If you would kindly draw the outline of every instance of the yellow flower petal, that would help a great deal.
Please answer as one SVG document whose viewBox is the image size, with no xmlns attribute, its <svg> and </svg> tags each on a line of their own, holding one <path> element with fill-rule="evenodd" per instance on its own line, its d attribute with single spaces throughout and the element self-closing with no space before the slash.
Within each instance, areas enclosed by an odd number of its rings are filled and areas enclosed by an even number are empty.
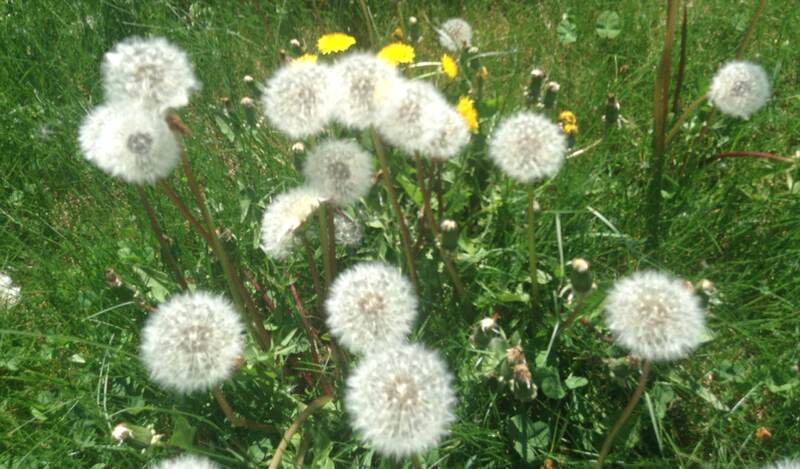
<svg viewBox="0 0 800 469">
<path fill-rule="evenodd" d="M 396 42 L 386 46 L 378 53 L 378 57 L 387 62 L 394 65 L 412 63 L 415 57 L 415 52 L 412 46 L 400 42 Z"/>
<path fill-rule="evenodd" d="M 459 70 L 458 66 L 454 59 L 448 54 L 443 54 L 441 61 L 442 70 L 447 77 L 451 80 L 455 79 L 458 76 Z"/>
<path fill-rule="evenodd" d="M 303 54 L 303 55 L 293 59 L 291 63 L 299 63 L 304 62 L 317 63 L 318 58 L 317 55 L 309 53 L 308 53 Z"/>
<path fill-rule="evenodd" d="M 459 99 L 456 109 L 461 115 L 470 131 L 473 133 L 478 133 L 479 129 L 478 116 L 477 111 L 474 106 L 474 101 L 468 97 L 462 96 Z"/>
<path fill-rule="evenodd" d="M 566 124 L 570 124 L 574 125 L 578 122 L 577 121 L 575 114 L 570 111 L 562 111 L 559 115 L 559 116 L 558 120 L 566 125 Z"/>
<path fill-rule="evenodd" d="M 356 43 L 356 39 L 352 36 L 342 33 L 330 33 L 322 36 L 318 39 L 317 48 L 321 54 L 326 55 L 346 51 Z"/>
</svg>

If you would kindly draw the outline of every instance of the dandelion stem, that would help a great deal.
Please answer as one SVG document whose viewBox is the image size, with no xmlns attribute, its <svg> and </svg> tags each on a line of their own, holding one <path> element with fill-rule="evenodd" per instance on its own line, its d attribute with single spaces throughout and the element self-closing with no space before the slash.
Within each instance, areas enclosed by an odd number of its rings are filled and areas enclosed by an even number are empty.
<svg viewBox="0 0 800 469">
<path fill-rule="evenodd" d="M 743 36 L 739 46 L 736 53 L 736 60 L 741 59 L 742 56 L 747 45 L 748 44 L 757 21 L 759 18 L 765 6 L 766 6 L 767 0 L 761 0 L 755 11 Z"/>
<path fill-rule="evenodd" d="M 681 114 L 675 121 L 665 138 L 665 145 L 669 145 L 673 139 L 680 130 L 682 125 L 691 113 L 692 113 L 707 100 L 707 95 L 703 95 L 694 100 Z"/>
<path fill-rule="evenodd" d="M 585 302 L 586 295 L 581 295 L 578 300 L 578 301 L 570 315 L 566 320 L 562 322 L 561 326 L 559 328 L 560 332 L 566 331 L 573 324 L 575 320 L 581 312 L 583 306 Z"/>
<path fill-rule="evenodd" d="M 645 360 L 642 365 L 642 370 L 639 381 L 627 405 L 609 433 L 602 447 L 597 463 L 597 469 L 602 467 L 609 452 L 616 436 L 632 413 L 642 396 L 651 370 L 651 361 Z"/>
<path fill-rule="evenodd" d="M 257 430 L 261 430 L 272 433 L 279 433 L 278 429 L 272 425 L 251 421 L 245 418 L 237 416 L 218 385 L 215 385 L 212 389 L 212 393 L 224 414 L 234 427 L 240 427 Z"/>
<path fill-rule="evenodd" d="M 731 152 L 725 152 L 717 154 L 711 158 L 711 161 L 716 161 L 724 158 L 739 157 L 748 157 L 761 159 L 765 159 L 787 163 L 793 163 L 796 161 L 791 158 L 776 155 L 764 152 L 742 151 L 735 151 Z"/>
<path fill-rule="evenodd" d="M 181 214 L 206 242 L 210 245 L 212 242 L 211 236 L 207 231 L 191 213 L 188 208 L 169 184 L 163 180 L 158 183 L 167 196 L 175 205 Z"/>
<path fill-rule="evenodd" d="M 417 455 L 412 455 L 410 458 L 412 464 L 415 469 L 422 469 L 422 466 Z"/>
<path fill-rule="evenodd" d="M 329 288 L 335 276 L 336 272 L 335 230 L 333 224 L 333 212 L 329 202 L 324 202 L 319 206 L 318 213 L 320 229 L 320 234 L 325 275 L 325 284 L 326 290 Z"/>
<path fill-rule="evenodd" d="M 424 167 L 420 155 L 416 152 L 415 157 L 417 181 L 423 194 L 423 212 L 434 238 L 433 242 L 437 249 L 454 286 L 460 301 L 464 304 L 466 297 L 466 290 L 455 266 L 452 260 L 448 254 L 443 248 L 440 241 L 440 233 L 439 226 L 434 218 L 430 200 L 430 192 L 426 186 L 424 175 Z"/>
<path fill-rule="evenodd" d="M 674 39 L 680 0 L 668 0 L 666 30 L 661 59 L 657 73 L 654 96 L 654 119 L 653 150 L 651 164 L 651 170 L 652 176 L 648 185 L 645 204 L 647 235 L 647 247 L 652 252 L 656 251 L 660 243 L 661 232 L 660 225 L 662 198 L 661 194 L 663 182 L 663 169 L 666 150 L 666 123 L 668 108 L 671 71 L 671 52 Z"/>
<path fill-rule="evenodd" d="M 270 349 L 270 338 L 260 319 L 260 315 L 251 297 L 247 291 L 218 236 L 213 220 L 207 206 L 204 194 L 193 173 L 184 147 L 181 151 L 182 168 L 187 178 L 188 184 L 208 228 L 211 248 L 221 265 L 233 299 L 240 312 L 250 316 L 248 323 L 260 347 L 265 351 Z"/>
<path fill-rule="evenodd" d="M 393 185 L 391 174 L 386 158 L 383 145 L 377 132 L 374 128 L 370 130 L 375 150 L 378 156 L 382 172 L 384 184 L 388 194 L 400 228 L 401 238 L 403 248 L 410 277 L 417 291 L 419 291 L 419 284 L 413 255 L 411 249 L 411 237 L 403 215 L 402 210 L 399 204 L 397 194 Z"/>
<path fill-rule="evenodd" d="M 299 414 L 297 418 L 285 432 L 281 440 L 269 465 L 269 469 L 277 469 L 280 465 L 280 463 L 291 439 L 293 435 L 297 432 L 304 421 L 306 419 L 317 410 L 323 407 L 332 399 L 332 395 L 326 395 L 318 398 L 313 401 Z"/>
<path fill-rule="evenodd" d="M 435 179 L 435 187 L 436 193 L 439 218 L 443 220 L 445 212 L 443 196 L 442 165 L 441 161 L 433 160 L 433 169 L 431 175 L 431 180 Z"/>
<path fill-rule="evenodd" d="M 538 277 L 536 239 L 535 233 L 536 227 L 536 219 L 534 211 L 535 205 L 535 192 L 533 184 L 528 186 L 527 216 L 528 228 L 528 243 L 529 265 L 531 280 L 530 298 L 534 316 L 537 315 L 538 301 Z"/>
<path fill-rule="evenodd" d="M 152 229 L 159 243 L 161 252 L 162 259 L 167 266 L 173 273 L 177 282 L 184 291 L 188 289 L 188 285 L 186 279 L 173 254 L 170 246 L 159 224 L 152 206 L 149 204 L 147 196 L 144 190 L 141 186 L 137 185 L 136 188 L 146 212 Z"/>
<path fill-rule="evenodd" d="M 377 46 L 377 38 L 373 21 L 373 19 L 366 4 L 364 0 L 359 0 L 359 3 L 362 14 L 367 25 L 369 35 L 371 44 L 373 48 Z"/>
<path fill-rule="evenodd" d="M 322 303 L 325 297 L 325 291 L 322 285 L 313 250 L 310 243 L 307 238 L 306 234 L 302 233 L 300 237 L 304 250 L 309 270 L 315 290 L 317 298 L 317 307 L 319 311 L 322 311 Z"/>
<path fill-rule="evenodd" d="M 318 334 L 310 322 L 294 284 L 290 285 L 290 291 L 301 319 L 305 332 L 309 341 L 312 360 L 319 367 L 320 379 L 320 383 L 325 394 L 329 395 L 333 395 L 333 390 L 330 384 L 324 376 L 324 369 L 319 354 L 319 346 L 320 342 Z"/>
</svg>

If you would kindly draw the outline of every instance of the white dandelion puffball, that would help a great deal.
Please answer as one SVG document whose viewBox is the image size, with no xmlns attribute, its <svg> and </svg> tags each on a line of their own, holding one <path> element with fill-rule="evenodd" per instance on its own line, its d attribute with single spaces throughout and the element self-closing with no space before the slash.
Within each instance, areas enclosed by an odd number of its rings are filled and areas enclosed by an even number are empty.
<svg viewBox="0 0 800 469">
<path fill-rule="evenodd" d="M 501 122 L 493 133 L 489 146 L 489 156 L 502 171 L 517 181 L 528 183 L 556 175 L 563 164 L 567 147 L 566 138 L 558 126 L 542 115 L 523 111 L 513 115 Z"/>
<path fill-rule="evenodd" d="M 440 160 L 446 160 L 456 155 L 469 142 L 470 134 L 466 124 L 462 117 L 456 110 L 451 107 L 443 108 L 437 123 L 436 127 L 430 136 L 430 140 L 426 142 L 424 147 L 421 152 L 423 155 Z"/>
<path fill-rule="evenodd" d="M 449 425 L 455 420 L 454 410 L 456 399 L 452 383 L 452 377 L 443 361 L 436 352 L 415 343 L 391 348 L 365 357 L 348 378 L 345 399 L 345 406 L 351 418 L 351 425 L 363 439 L 381 454 L 398 458 L 424 452 L 435 447 L 448 432 Z"/>
<path fill-rule="evenodd" d="M 297 139 L 308 137 L 321 131 L 330 120 L 337 101 L 334 84 L 329 66 L 306 61 L 296 61 L 281 67 L 266 83 L 261 100 L 264 112 L 271 125 L 289 137 Z"/>
<path fill-rule="evenodd" d="M 374 124 L 377 110 L 381 107 L 386 95 L 386 89 L 393 87 L 400 78 L 396 68 L 373 54 L 361 53 L 346 55 L 333 66 L 332 74 L 338 80 L 341 93 L 334 112 L 337 120 L 346 126 L 358 129 L 364 129 Z"/>
<path fill-rule="evenodd" d="M 280 260 L 284 259 L 288 256 L 295 244 L 295 239 L 294 235 L 297 228 L 301 226 L 325 199 L 318 191 L 308 187 L 298 187 L 290 190 L 275 197 L 268 206 L 263 216 L 261 228 L 261 248 L 266 254 L 275 259 Z"/>
<path fill-rule="evenodd" d="M 176 138 L 162 117 L 133 102 L 116 101 L 98 107 L 88 114 L 80 127 L 78 141 L 84 157 L 106 173 L 134 184 L 143 184 L 152 183 L 167 176 L 174 168 L 180 159 L 180 147 Z"/>
<path fill-rule="evenodd" d="M 686 357 L 701 344 L 706 333 L 705 324 L 705 313 L 698 298 L 691 289 L 687 288 L 682 280 L 654 271 L 642 271 L 633 274 L 616 282 L 606 298 L 605 309 L 606 322 L 617 343 L 643 359 L 655 361 L 670 361 Z"/>
<path fill-rule="evenodd" d="M 344 140 L 330 139 L 322 142 L 309 151 L 303 167 L 303 173 L 306 179 L 306 184 L 317 191 L 323 196 L 339 206 L 348 206 L 367 194 L 372 184 L 373 170 L 372 158 L 362 147 L 352 140 Z"/>
<path fill-rule="evenodd" d="M 230 377 L 234 372 L 238 358 L 242 355 L 244 346 L 244 327 L 232 305 L 222 297 L 203 292 L 176 295 L 161 305 L 149 316 L 142 333 L 141 358 L 153 381 L 165 388 L 184 393 L 206 390 Z"/>
<path fill-rule="evenodd" d="M 332 333 L 344 347 L 355 353 L 364 353 L 377 349 L 392 347 L 404 342 L 411 330 L 412 325 L 417 313 L 417 298 L 410 281 L 404 277 L 398 269 L 382 262 L 369 262 L 355 265 L 337 276 L 332 285 L 325 305 L 328 316 L 326 321 Z"/>
<path fill-rule="evenodd" d="M 800 459 L 786 459 L 779 461 L 775 462 L 765 467 L 764 469 L 800 469 Z"/>
<path fill-rule="evenodd" d="M 471 46 L 472 36 L 472 27 L 464 20 L 460 18 L 451 18 L 444 22 L 439 29 L 439 42 L 444 48 L 452 52 L 459 52 L 467 47 Z"/>
<path fill-rule="evenodd" d="M 186 53 L 163 38 L 149 38 L 131 37 L 116 44 L 110 51 L 105 54 L 101 68 L 103 79 L 103 85 L 106 98 L 111 101 L 124 100 L 136 100 L 141 101 L 161 112 L 174 108 L 179 108 L 188 104 L 190 94 L 201 86 L 194 74 L 192 65 Z"/>
<path fill-rule="evenodd" d="M 761 66 L 750 62 L 742 61 L 732 61 L 723 66 L 713 78 L 708 96 L 711 103 L 718 108 L 725 114 L 739 118 L 746 119 L 765 105 L 770 96 L 770 84 L 766 74 Z"/>
<path fill-rule="evenodd" d="M 376 127 L 385 140 L 390 144 L 401 149 L 410 155 L 425 151 L 428 144 L 435 138 L 447 106 L 446 102 L 438 90 L 431 84 L 426 82 L 413 80 L 404 80 L 388 95 L 384 106 L 380 108 Z"/>
<path fill-rule="evenodd" d="M 344 214 L 336 213 L 334 215 L 334 221 L 335 239 L 338 244 L 349 247 L 354 247 L 360 245 L 363 239 L 363 228 L 357 221 Z"/>
<path fill-rule="evenodd" d="M 21 289 L 13 283 L 12 279 L 4 272 L 0 272 L 0 308 L 11 308 L 19 304 L 21 293 Z"/>
<path fill-rule="evenodd" d="M 174 458 L 160 461 L 153 469 L 221 469 L 221 467 L 209 459 L 204 457 L 187 454 Z"/>
</svg>

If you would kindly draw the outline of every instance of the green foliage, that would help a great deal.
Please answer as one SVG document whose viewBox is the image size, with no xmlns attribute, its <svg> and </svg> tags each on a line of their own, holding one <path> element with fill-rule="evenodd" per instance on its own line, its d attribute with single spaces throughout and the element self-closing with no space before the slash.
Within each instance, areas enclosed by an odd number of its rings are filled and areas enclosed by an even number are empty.
<svg viewBox="0 0 800 469">
<path fill-rule="evenodd" d="M 418 60 L 437 60 L 442 53 L 429 26 L 456 15 L 471 21 L 480 52 L 498 52 L 480 58 L 490 73 L 478 105 L 481 130 L 462 157 L 443 166 L 445 215 L 460 224 L 457 264 L 470 293 L 475 314 L 460 305 L 431 248 L 419 254 L 422 313 L 413 337 L 440 350 L 458 379 L 458 419 L 449 437 L 422 462 L 440 467 L 496 468 L 538 466 L 549 458 L 562 467 L 588 467 L 638 378 L 637 364 L 608 342 L 601 311 L 602 292 L 618 277 L 637 268 L 663 268 L 692 281 L 710 278 L 719 290 L 708 306 L 712 337 L 689 360 L 655 369 L 651 384 L 610 458 L 637 467 L 756 467 L 797 452 L 800 344 L 800 234 L 798 166 L 742 158 L 705 162 L 711 154 L 733 150 L 765 151 L 789 157 L 797 152 L 800 16 L 789 2 L 769 2 L 744 56 L 765 66 L 775 92 L 769 106 L 745 122 L 716 117 L 708 127 L 710 108 L 700 108 L 669 148 L 664 184 L 663 245 L 655 255 L 643 254 L 644 202 L 651 135 L 653 82 L 663 34 L 663 4 L 636 0 L 601 2 L 543 0 L 539 2 L 368 2 L 382 43 L 400 23 L 399 13 L 420 17 L 423 40 L 417 47 Z M 294 37 L 309 45 L 323 32 L 348 31 L 367 49 L 368 32 L 356 2 L 30 1 L 3 4 L 2 39 L 0 174 L 0 265 L 23 289 L 22 305 L 0 312 L 0 467 L 139 467 L 190 448 L 230 467 L 265 467 L 280 442 L 280 435 L 230 425 L 210 395 L 177 397 L 152 386 L 138 360 L 139 331 L 150 308 L 180 288 L 161 265 L 159 251 L 135 190 L 98 172 L 81 158 L 76 143 L 77 128 L 86 111 L 102 101 L 98 62 L 106 50 L 128 35 L 164 35 L 190 53 L 204 87 L 181 116 L 194 132 L 185 142 L 217 223 L 235 234 L 230 246 L 276 307 L 265 322 L 275 344 L 269 352 L 248 348 L 243 368 L 222 388 L 238 415 L 285 430 L 317 393 L 321 375 L 341 386 L 330 361 L 317 365 L 288 286 L 295 285 L 307 309 L 314 312 L 316 299 L 305 258 L 296 255 L 283 264 L 269 261 L 257 247 L 260 216 L 271 197 L 301 181 L 292 143 L 270 129 L 253 127 L 238 100 L 258 92 L 241 80 L 247 74 L 262 82 L 280 63 L 279 51 Z M 539 282 L 546 318 L 526 332 L 521 319 L 530 313 L 525 233 L 526 190 L 511 183 L 486 161 L 486 139 L 500 118 L 524 106 L 523 90 L 533 65 L 561 84 L 557 107 L 575 112 L 580 128 L 573 147 L 587 151 L 569 160 L 557 179 L 539 186 Z M 714 0 L 689 4 L 688 64 L 682 95 L 683 106 L 703 92 L 718 64 L 731 59 L 757 2 Z M 340 401 L 309 418 L 288 445 L 285 468 L 302 455 L 306 467 L 391 467 L 353 435 Z M 227 290 L 220 266 L 159 189 L 146 190 L 191 285 L 220 292 Z M 385 193 L 376 188 L 356 210 L 364 222 L 364 245 L 339 251 L 340 268 L 374 257 L 401 265 L 400 239 Z M 580 320 L 554 336 L 554 325 L 569 314 L 567 264 L 574 256 L 589 259 L 599 289 L 586 298 Z M 391 158 L 407 220 L 415 220 L 422 199 L 412 166 L 399 153 Z M 522 399 L 508 383 L 507 348 L 522 345 L 536 392 Z M 121 421 L 164 435 L 161 444 L 143 448 L 114 442 L 110 431 Z M 608 129 L 600 119 L 608 91 L 621 100 L 621 126 Z M 501 334 L 475 342 L 474 322 L 495 313 Z M 192 197 L 178 171 L 169 178 L 185 201 Z M 460 80 L 444 89 L 451 102 L 468 89 Z M 758 427 L 768 428 L 773 438 L 761 441 L 753 436 Z M 308 233 L 314 246 L 320 245 L 313 226 Z M 121 284 L 108 284 L 109 269 Z M 467 81 L 476 71 L 462 69 Z M 422 233 L 412 222 L 414 240 Z"/>
</svg>

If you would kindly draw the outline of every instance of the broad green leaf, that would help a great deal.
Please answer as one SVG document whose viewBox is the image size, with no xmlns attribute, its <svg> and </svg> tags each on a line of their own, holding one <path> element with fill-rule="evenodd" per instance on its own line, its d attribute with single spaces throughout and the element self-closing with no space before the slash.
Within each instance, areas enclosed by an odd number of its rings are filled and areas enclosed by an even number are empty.
<svg viewBox="0 0 800 469">
<path fill-rule="evenodd" d="M 196 431 L 196 427 L 195 429 L 184 416 L 176 416 L 173 431 L 169 441 L 170 444 L 182 448 L 191 448 Z"/>
<path fill-rule="evenodd" d="M 620 17 L 615 11 L 605 10 L 597 17 L 595 28 L 596 33 L 602 38 L 607 39 L 614 39 L 621 33 L 620 22 Z"/>
<path fill-rule="evenodd" d="M 577 29 L 575 24 L 571 22 L 567 14 L 564 14 L 561 21 L 557 27 L 557 32 L 559 36 L 559 41 L 563 44 L 569 44 L 573 43 L 577 41 Z"/>
<path fill-rule="evenodd" d="M 589 381 L 587 378 L 574 376 L 575 375 L 570 375 L 565 381 L 564 383 L 568 389 L 576 389 L 587 385 Z"/>
</svg>

